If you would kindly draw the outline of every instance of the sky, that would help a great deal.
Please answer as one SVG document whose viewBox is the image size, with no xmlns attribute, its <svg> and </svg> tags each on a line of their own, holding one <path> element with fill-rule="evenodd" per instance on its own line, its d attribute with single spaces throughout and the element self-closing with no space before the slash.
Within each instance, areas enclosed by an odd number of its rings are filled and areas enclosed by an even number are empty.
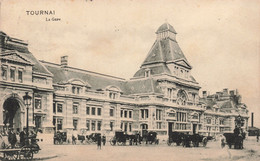
<svg viewBox="0 0 260 161">
<path fill-rule="evenodd" d="M 177 41 L 192 67 L 192 74 L 202 87 L 200 91 L 207 90 L 212 94 L 225 88 L 232 89 L 237 89 L 242 96 L 242 102 L 246 103 L 250 112 L 254 112 L 255 116 L 254 125 L 260 127 L 260 42 L 260 0 L 254 0 L 173 0 L 145 0 L 141 1 L 133 0 L 123 0 L 119 1 L 113 0 L 47 0 L 43 1 L 37 0 L 1 0 L 1 17 L 0 22 L 1 30 L 11 36 L 28 41 L 30 50 L 37 59 L 56 63 L 60 63 L 60 57 L 68 54 L 70 66 L 129 79 L 140 67 L 156 38 L 155 32 L 163 23 L 167 22 L 173 26 L 177 32 Z M 55 11 L 55 15 L 27 15 L 27 11 L 38 11 L 40 10 Z M 52 18 L 59 19 L 61 21 L 45 21 Z"/>
</svg>

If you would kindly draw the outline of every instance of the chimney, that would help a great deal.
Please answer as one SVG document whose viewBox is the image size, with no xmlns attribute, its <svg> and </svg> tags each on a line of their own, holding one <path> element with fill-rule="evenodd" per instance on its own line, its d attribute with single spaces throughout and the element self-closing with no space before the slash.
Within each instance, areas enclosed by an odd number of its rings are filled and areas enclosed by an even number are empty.
<svg viewBox="0 0 260 161">
<path fill-rule="evenodd" d="M 228 88 L 224 88 L 226 89 L 223 89 L 223 95 L 226 96 L 228 95 Z"/>
<path fill-rule="evenodd" d="M 65 56 L 61 56 L 61 66 L 64 67 L 68 66 L 68 56 L 67 55 Z"/>
<path fill-rule="evenodd" d="M 251 127 L 254 127 L 254 113 L 252 111 L 251 116 Z"/>
<path fill-rule="evenodd" d="M 233 90 L 231 90 L 230 92 L 229 90 L 230 96 L 234 96 L 235 95 L 235 91 Z"/>
<path fill-rule="evenodd" d="M 207 91 L 202 91 L 203 97 L 204 98 L 208 97 L 207 96 Z"/>
</svg>

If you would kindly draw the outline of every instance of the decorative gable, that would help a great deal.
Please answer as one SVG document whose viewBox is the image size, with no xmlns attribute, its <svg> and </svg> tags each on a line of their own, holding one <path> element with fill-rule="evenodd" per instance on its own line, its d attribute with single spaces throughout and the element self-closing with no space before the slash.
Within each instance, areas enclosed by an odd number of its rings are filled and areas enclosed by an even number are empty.
<svg viewBox="0 0 260 161">
<path fill-rule="evenodd" d="M 176 64 L 184 67 L 190 69 L 192 68 L 189 63 L 185 60 L 184 59 L 180 59 L 180 60 L 175 61 Z"/>
<path fill-rule="evenodd" d="M 20 55 L 15 51 L 9 51 L 11 52 L 3 53 L 2 53 L 0 58 L 1 60 L 5 60 L 17 63 L 28 65 L 33 65 L 31 62 Z"/>
</svg>

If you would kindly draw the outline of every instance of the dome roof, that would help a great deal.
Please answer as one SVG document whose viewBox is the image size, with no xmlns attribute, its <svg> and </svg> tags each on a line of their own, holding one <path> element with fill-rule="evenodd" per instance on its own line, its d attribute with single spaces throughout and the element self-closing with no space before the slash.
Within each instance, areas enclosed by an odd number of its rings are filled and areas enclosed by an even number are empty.
<svg viewBox="0 0 260 161">
<path fill-rule="evenodd" d="M 156 32 L 157 34 L 165 31 L 170 31 L 176 34 L 177 34 L 177 33 L 173 27 L 173 26 L 168 23 L 164 23 L 164 24 L 160 26 Z"/>
</svg>

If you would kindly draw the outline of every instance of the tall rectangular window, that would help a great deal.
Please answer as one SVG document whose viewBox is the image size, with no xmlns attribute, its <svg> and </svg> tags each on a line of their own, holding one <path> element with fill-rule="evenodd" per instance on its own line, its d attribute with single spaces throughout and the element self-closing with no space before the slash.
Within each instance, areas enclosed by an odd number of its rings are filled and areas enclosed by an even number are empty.
<svg viewBox="0 0 260 161">
<path fill-rule="evenodd" d="M 123 130 L 123 122 L 121 122 L 120 129 Z"/>
<path fill-rule="evenodd" d="M 168 98 L 172 98 L 173 96 L 173 89 L 169 88 L 167 90 L 167 94 Z"/>
<path fill-rule="evenodd" d="M 127 132 L 128 123 L 126 121 L 125 123 L 124 126 L 125 124 L 124 131 Z"/>
<path fill-rule="evenodd" d="M 147 119 L 149 116 L 148 109 L 141 109 L 141 118 L 143 119 Z"/>
<path fill-rule="evenodd" d="M 100 131 L 101 129 L 101 125 L 102 125 L 101 121 L 98 121 L 97 126 L 97 130 Z"/>
<path fill-rule="evenodd" d="M 132 130 L 132 123 L 129 123 L 129 132 L 133 131 Z"/>
<path fill-rule="evenodd" d="M 120 116 L 123 117 L 124 112 L 125 111 L 121 109 L 120 112 Z"/>
<path fill-rule="evenodd" d="M 53 113 L 56 113 L 56 103 L 53 103 Z"/>
<path fill-rule="evenodd" d="M 90 121 L 88 120 L 86 120 L 86 130 L 89 131 L 90 129 Z"/>
<path fill-rule="evenodd" d="M 127 118 L 127 110 L 125 110 L 124 113 L 124 117 Z"/>
<path fill-rule="evenodd" d="M 63 105 L 59 103 L 58 105 L 57 103 L 57 111 L 58 113 L 62 113 L 63 111 Z"/>
<path fill-rule="evenodd" d="M 101 116 L 101 108 L 97 108 L 97 115 L 100 116 Z"/>
<path fill-rule="evenodd" d="M 10 68 L 10 79 L 11 81 L 15 81 L 15 68 Z"/>
<path fill-rule="evenodd" d="M 114 115 L 114 108 L 110 108 L 110 117 L 113 117 Z"/>
<path fill-rule="evenodd" d="M 129 111 L 129 118 L 132 118 L 132 111 Z"/>
<path fill-rule="evenodd" d="M 73 119 L 73 124 L 74 130 L 77 130 L 78 122 L 78 120 L 77 119 Z"/>
<path fill-rule="evenodd" d="M 78 114 L 78 104 L 74 103 L 73 106 L 73 114 Z"/>
<path fill-rule="evenodd" d="M 158 109 L 156 109 L 156 120 L 162 120 L 162 110 Z"/>
<path fill-rule="evenodd" d="M 95 115 L 96 111 L 96 108 L 94 107 L 91 108 L 92 114 L 93 115 Z"/>
<path fill-rule="evenodd" d="M 21 84 L 23 81 L 23 72 L 20 68 L 18 71 L 18 80 Z"/>
<path fill-rule="evenodd" d="M 86 109 L 86 114 L 89 115 L 90 113 L 90 107 L 87 106 Z"/>
<path fill-rule="evenodd" d="M 73 85 L 72 89 L 72 93 L 75 94 L 76 92 L 75 91 L 76 89 Z"/>
<path fill-rule="evenodd" d="M 157 122 L 157 129 L 162 129 L 162 122 Z"/>
<path fill-rule="evenodd" d="M 96 121 L 92 120 L 91 125 L 92 131 L 95 131 L 96 129 Z"/>
<path fill-rule="evenodd" d="M 39 97 L 35 97 L 35 109 L 41 109 L 41 98 Z"/>
<path fill-rule="evenodd" d="M 77 89 L 77 94 L 81 93 L 80 92 L 80 87 L 75 88 Z"/>
<path fill-rule="evenodd" d="M 57 130 L 62 130 L 62 128 L 63 120 L 61 119 L 57 119 Z"/>
<path fill-rule="evenodd" d="M 114 126 L 114 122 L 111 121 L 110 124 L 110 131 L 113 131 Z"/>
<path fill-rule="evenodd" d="M 6 80 L 7 78 L 7 66 L 2 66 L 1 69 L 2 70 L 1 75 L 3 80 Z"/>
</svg>

